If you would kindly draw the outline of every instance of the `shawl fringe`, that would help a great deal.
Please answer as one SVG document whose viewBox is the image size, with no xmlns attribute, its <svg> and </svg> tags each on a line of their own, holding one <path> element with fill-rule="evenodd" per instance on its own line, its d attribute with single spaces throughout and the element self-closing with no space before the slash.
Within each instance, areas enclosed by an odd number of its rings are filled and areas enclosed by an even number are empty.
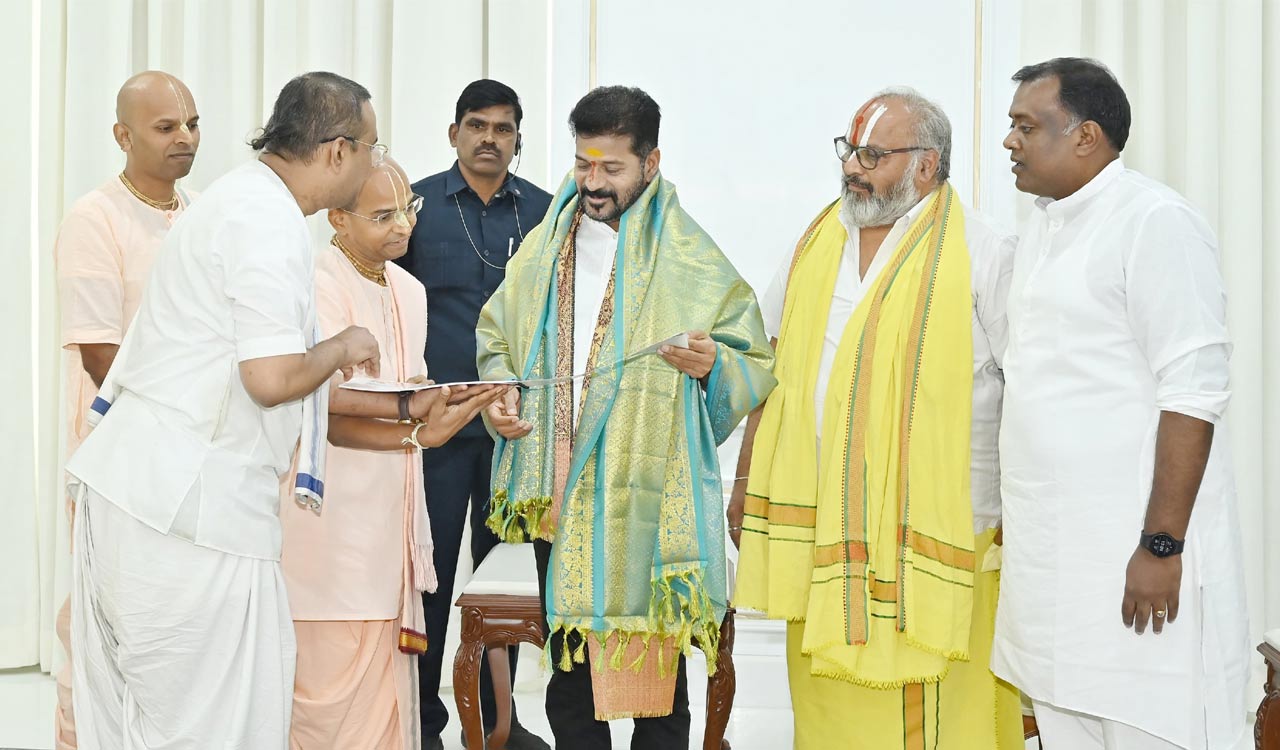
<svg viewBox="0 0 1280 750">
<path fill-rule="evenodd" d="M 552 507 L 552 500 L 550 496 L 533 497 L 518 501 L 511 501 L 507 489 L 498 489 L 493 495 L 491 503 L 491 512 L 486 521 L 486 526 L 498 536 L 501 541 L 510 544 L 519 544 L 542 536 L 529 530 L 543 529 L 545 520 Z"/>
</svg>

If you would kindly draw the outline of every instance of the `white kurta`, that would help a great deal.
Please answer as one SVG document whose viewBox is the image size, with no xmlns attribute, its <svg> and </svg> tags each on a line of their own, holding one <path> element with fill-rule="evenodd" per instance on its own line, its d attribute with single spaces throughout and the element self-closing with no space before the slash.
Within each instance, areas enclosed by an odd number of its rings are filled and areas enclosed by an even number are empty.
<svg viewBox="0 0 1280 750">
<path fill-rule="evenodd" d="M 584 373 L 587 369 L 599 312 L 604 302 L 615 261 L 619 234 L 607 224 L 583 216 L 575 240 L 574 303 L 574 374 Z M 576 418 L 583 383 L 583 379 L 574 379 L 573 384 L 573 412 Z"/>
<path fill-rule="evenodd" d="M 965 243 L 970 255 L 973 306 L 972 321 L 974 364 L 971 447 L 971 494 L 976 534 L 1000 524 L 999 474 L 1000 464 L 997 442 L 1003 384 L 1001 365 L 1007 337 L 1005 306 L 1012 270 L 1014 239 L 995 230 L 987 219 L 965 207 Z M 928 196 L 897 220 L 873 257 L 865 275 L 858 277 L 860 232 L 841 214 L 847 236 L 830 307 L 814 396 L 818 438 L 822 431 L 822 415 L 830 375 L 844 330 L 857 305 L 872 288 L 902 238 L 925 207 Z M 776 339 L 782 323 L 785 294 L 796 246 L 802 238 L 798 236 L 784 255 L 770 285 L 760 302 L 766 333 Z"/>
<path fill-rule="evenodd" d="M 263 409 L 247 394 L 237 364 L 255 358 L 303 353 L 314 324 L 314 261 L 305 219 L 288 188 L 270 168 L 256 160 L 224 175 L 174 224 L 155 263 L 141 306 L 112 366 L 103 390 L 116 398 L 66 466 L 86 514 L 77 522 L 72 601 L 75 712 L 82 747 L 123 748 L 284 747 L 288 733 L 294 676 L 295 641 L 280 566 L 279 479 L 287 473 L 302 428 L 300 401 Z"/>
<path fill-rule="evenodd" d="M 1231 460 L 1221 419 L 1227 405 L 1229 341 L 1225 321 L 1225 299 L 1212 230 L 1181 196 L 1115 161 L 1074 195 L 1059 201 L 1040 199 L 1018 245 L 1008 306 L 1009 344 L 1005 357 L 1006 392 L 1000 444 L 1005 552 L 992 669 L 1039 702 L 1132 725 L 1187 748 L 1234 748 L 1243 741 L 1247 635 Z M 1186 539 L 1179 618 L 1158 636 L 1126 630 L 1120 617 L 1127 563 L 1138 544 L 1152 481 L 1157 423 L 1163 410 L 1220 423 Z"/>
</svg>

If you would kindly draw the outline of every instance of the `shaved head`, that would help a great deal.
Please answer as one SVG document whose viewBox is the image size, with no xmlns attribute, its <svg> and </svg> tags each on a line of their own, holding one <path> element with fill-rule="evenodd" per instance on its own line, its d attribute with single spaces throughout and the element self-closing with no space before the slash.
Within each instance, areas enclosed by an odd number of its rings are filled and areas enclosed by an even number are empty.
<svg viewBox="0 0 1280 750">
<path fill-rule="evenodd" d="M 185 176 L 190 172 L 200 140 L 198 113 L 193 95 L 186 85 L 175 77 L 162 71 L 146 71 L 130 77 L 119 90 L 116 102 L 116 122 L 113 131 L 117 143 L 127 156 L 126 172 L 134 184 L 150 183 L 159 196 L 172 192 L 172 182 Z"/>
<path fill-rule="evenodd" d="M 188 112 L 194 114 L 195 109 L 193 96 L 187 86 L 180 80 L 162 71 L 150 70 L 135 74 L 124 83 L 117 94 L 116 107 L 116 118 L 119 123 L 127 125 L 135 125 L 138 117 L 157 107 L 164 108 L 169 104 L 180 110 L 184 104 Z"/>
<path fill-rule="evenodd" d="M 410 209 L 415 200 L 407 174 L 396 162 L 388 157 L 371 174 L 364 183 L 351 210 L 329 209 L 328 217 L 343 247 L 367 263 L 377 267 L 389 260 L 394 260 L 404 255 L 408 248 L 408 239 L 417 220 L 416 213 Z"/>
<path fill-rule="evenodd" d="M 356 203 L 355 211 L 368 215 L 404 208 L 412 197 L 407 174 L 395 160 L 388 157 L 373 172 L 363 186 Z"/>
</svg>

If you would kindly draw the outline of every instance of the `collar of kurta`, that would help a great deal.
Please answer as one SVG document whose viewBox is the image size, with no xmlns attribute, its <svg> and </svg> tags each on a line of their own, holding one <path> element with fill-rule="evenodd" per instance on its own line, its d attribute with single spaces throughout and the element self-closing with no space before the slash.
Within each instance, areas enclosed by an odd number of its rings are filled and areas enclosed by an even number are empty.
<svg viewBox="0 0 1280 750">
<path fill-rule="evenodd" d="M 1125 169 L 1122 159 L 1118 158 L 1111 162 L 1080 189 L 1065 198 L 1057 200 L 1047 197 L 1039 197 L 1035 203 L 1051 219 L 1070 220 L 1079 214 L 1091 201 L 1096 196 L 1115 181 Z"/>
</svg>

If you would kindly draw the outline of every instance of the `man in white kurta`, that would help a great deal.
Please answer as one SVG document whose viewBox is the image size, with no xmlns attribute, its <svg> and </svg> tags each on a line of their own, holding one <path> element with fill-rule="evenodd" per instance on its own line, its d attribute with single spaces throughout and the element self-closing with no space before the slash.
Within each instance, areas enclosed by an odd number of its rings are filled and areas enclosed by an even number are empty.
<svg viewBox="0 0 1280 750">
<path fill-rule="evenodd" d="M 62 346 L 66 352 L 65 363 L 67 429 L 65 455 L 73 454 L 87 433 L 89 408 L 141 301 L 152 264 L 169 229 L 190 202 L 192 195 L 175 184 L 190 172 L 199 143 L 199 117 L 191 91 L 179 80 L 161 71 L 147 71 L 131 77 L 118 92 L 113 134 L 126 159 L 123 171 L 77 200 L 63 218 L 54 247 Z M 58 671 L 54 742 L 56 750 L 74 750 L 76 743 L 72 706 L 70 660 Z M 69 656 L 70 596 L 58 614 L 56 632 Z M 72 504 L 68 497 L 68 521 Z"/>
<path fill-rule="evenodd" d="M 1185 748 L 1217 750 L 1252 746 L 1245 734 L 1246 623 L 1231 461 L 1221 420 L 1227 407 L 1229 342 L 1215 237 L 1203 218 L 1176 192 L 1124 166 L 1118 157 L 1129 132 L 1129 108 L 1123 90 L 1107 70 L 1092 60 L 1061 59 L 1019 70 L 1008 139 L 1019 189 L 1040 196 L 1018 245 L 1008 310 L 1010 330 L 1001 444 L 1005 552 L 993 669 L 1032 698 L 1044 746 L 1071 750 Z"/>
<path fill-rule="evenodd" d="M 313 258 L 305 215 L 327 206 L 349 206 L 378 158 L 376 125 L 367 90 L 344 78 L 325 73 L 300 76 L 285 86 L 263 135 L 252 144 L 262 155 L 218 179 L 167 235 L 140 309 L 92 408 L 103 417 L 67 465 L 77 501 L 72 593 L 73 695 L 81 748 L 284 748 L 288 732 L 294 668 L 294 638 L 280 565 L 279 478 L 289 470 L 305 412 L 301 401 L 338 370 L 367 364 L 376 372 L 377 345 L 366 330 L 353 328 L 317 343 L 314 322 Z"/>
</svg>

